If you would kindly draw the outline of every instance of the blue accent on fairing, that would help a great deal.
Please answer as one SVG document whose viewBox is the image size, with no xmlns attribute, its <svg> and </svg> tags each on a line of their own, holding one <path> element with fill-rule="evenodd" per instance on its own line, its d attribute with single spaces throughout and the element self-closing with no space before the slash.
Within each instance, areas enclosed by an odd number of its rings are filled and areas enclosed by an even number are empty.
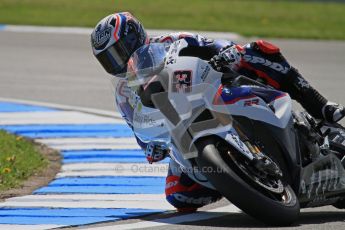
<svg viewBox="0 0 345 230">
<path fill-rule="evenodd" d="M 126 118 L 125 116 L 126 122 L 133 123 L 133 120 L 134 110 L 130 104 L 128 103 L 128 99 L 127 102 L 121 103 L 118 104 L 119 107 L 123 114 L 125 114 Z"/>
<path fill-rule="evenodd" d="M 77 137 L 132 137 L 133 133 L 131 129 L 126 125 L 116 124 L 82 124 L 80 125 L 18 125 L 0 126 L 0 129 L 4 129 L 10 132 L 27 137 L 32 138 L 54 138 Z"/>
<path fill-rule="evenodd" d="M 253 88 L 244 86 L 245 87 L 234 87 L 228 88 L 230 87 L 225 87 L 223 88 L 221 96 L 224 102 L 229 102 L 238 98 L 245 97 L 253 95 L 252 91 L 250 90 Z"/>
<path fill-rule="evenodd" d="M 246 86 L 241 86 L 243 87 L 234 87 L 228 88 L 230 87 L 224 87 L 222 91 L 222 98 L 225 103 L 236 99 L 237 98 L 245 97 L 250 96 L 257 96 L 261 98 L 267 103 L 269 103 L 273 101 L 277 98 L 282 96 L 286 94 L 286 93 L 279 91 L 271 89 L 262 88 Z"/>
<path fill-rule="evenodd" d="M 147 215 L 153 213 L 163 212 L 165 210 L 151 209 L 129 209 L 121 208 L 117 209 L 111 208 L 107 209 L 99 208 L 0 208 L 0 224 L 12 224 L 35 225 L 43 224 L 64 225 L 81 225 L 99 222 L 107 221 L 111 221 L 123 219 L 134 218 L 132 217 Z"/>
<path fill-rule="evenodd" d="M 56 109 L 52 109 L 47 107 L 37 106 L 28 105 L 24 104 L 7 102 L 0 102 L 0 112 L 43 112 L 58 111 L 60 111 Z"/>
<path fill-rule="evenodd" d="M 0 31 L 2 30 L 6 30 L 5 29 L 7 25 L 3 24 L 0 24 Z"/>
<path fill-rule="evenodd" d="M 261 98 L 268 104 L 273 101 L 277 98 L 282 96 L 286 94 L 286 93 L 279 91 L 271 89 L 259 88 L 254 87 L 251 89 L 252 93 Z"/>
<path fill-rule="evenodd" d="M 164 193 L 165 181 L 165 177 L 151 177 L 147 176 L 143 177 L 139 176 L 132 177 L 128 176 L 115 176 L 111 177 L 71 177 L 59 178 L 54 180 L 47 186 L 34 191 L 34 194 L 61 193 L 71 193 L 94 194 L 159 194 Z M 138 175 L 140 172 L 138 169 Z"/>
</svg>

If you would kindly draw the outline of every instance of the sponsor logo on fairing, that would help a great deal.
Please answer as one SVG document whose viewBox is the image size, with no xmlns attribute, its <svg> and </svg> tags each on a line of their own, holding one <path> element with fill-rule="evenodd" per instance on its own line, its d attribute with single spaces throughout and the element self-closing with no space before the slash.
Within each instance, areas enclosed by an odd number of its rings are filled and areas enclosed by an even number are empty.
<svg viewBox="0 0 345 230">
<path fill-rule="evenodd" d="M 205 67 L 203 73 L 202 72 L 201 77 L 202 81 L 206 81 L 205 80 L 208 75 L 210 71 L 210 67 L 208 65 L 206 66 Z"/>
<path fill-rule="evenodd" d="M 255 99 L 253 100 L 248 100 L 244 102 L 244 107 L 256 105 L 259 105 L 259 99 Z"/>
<path fill-rule="evenodd" d="M 290 67 L 285 67 L 282 65 L 278 63 L 269 61 L 269 60 L 259 57 L 246 54 L 246 55 L 243 56 L 243 59 L 247 62 L 254 64 L 261 64 L 270 68 L 274 70 L 282 73 L 285 74 L 289 71 Z"/>
<path fill-rule="evenodd" d="M 192 72 L 189 70 L 183 70 L 179 71 L 176 71 L 175 70 L 173 79 L 172 90 L 173 92 L 184 93 L 190 93 L 191 91 L 192 76 Z"/>
</svg>

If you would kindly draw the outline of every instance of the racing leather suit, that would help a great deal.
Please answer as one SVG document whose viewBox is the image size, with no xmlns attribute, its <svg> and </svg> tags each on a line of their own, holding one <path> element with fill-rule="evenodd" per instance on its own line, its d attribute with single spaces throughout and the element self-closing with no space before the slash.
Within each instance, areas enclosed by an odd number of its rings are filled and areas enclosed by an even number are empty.
<svg viewBox="0 0 345 230">
<path fill-rule="evenodd" d="M 263 82 L 275 88 L 289 93 L 292 98 L 296 100 L 312 115 L 316 118 L 322 119 L 322 109 L 328 101 L 321 95 L 299 74 L 297 70 L 290 65 L 280 52 L 279 48 L 267 42 L 261 40 L 247 44 L 243 46 L 237 45 L 233 42 L 229 41 L 207 39 L 199 35 L 184 32 L 180 33 L 175 33 L 151 38 L 149 42 L 162 43 L 171 43 L 180 39 L 185 39 L 191 46 L 201 46 L 207 48 L 201 59 L 209 60 L 220 52 L 222 48 L 235 45 L 238 51 L 242 53 L 242 58 L 240 63 L 237 67 L 236 72 L 255 79 L 259 78 Z M 170 159 L 169 169 L 166 181 L 166 187 L 165 191 L 168 202 L 181 211 L 192 211 L 209 203 L 219 200 L 221 196 L 217 191 L 207 188 L 195 182 L 180 170 L 178 164 Z M 132 122 L 130 121 L 133 116 L 130 106 L 122 103 L 118 104 L 120 109 L 130 126 Z M 138 144 L 145 150 L 147 145 L 137 138 Z"/>
</svg>

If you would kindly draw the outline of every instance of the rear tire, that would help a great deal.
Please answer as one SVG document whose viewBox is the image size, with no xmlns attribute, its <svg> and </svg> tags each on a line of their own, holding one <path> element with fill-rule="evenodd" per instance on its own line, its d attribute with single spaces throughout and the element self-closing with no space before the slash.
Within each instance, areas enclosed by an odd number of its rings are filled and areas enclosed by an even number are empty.
<svg viewBox="0 0 345 230">
<path fill-rule="evenodd" d="M 203 171 L 203 173 L 216 189 L 226 198 L 246 213 L 259 220 L 267 224 L 274 225 L 289 225 L 298 219 L 300 211 L 299 202 L 292 188 L 287 184 L 284 185 L 284 192 L 288 198 L 288 203 L 279 202 L 263 194 L 253 186 L 247 183 L 243 176 L 236 173 L 225 161 L 216 147 L 217 139 L 214 137 L 208 137 L 198 140 L 196 146 L 198 147 L 199 155 L 196 159 L 196 163 L 200 169 L 206 169 L 207 167 L 207 172 Z"/>
</svg>

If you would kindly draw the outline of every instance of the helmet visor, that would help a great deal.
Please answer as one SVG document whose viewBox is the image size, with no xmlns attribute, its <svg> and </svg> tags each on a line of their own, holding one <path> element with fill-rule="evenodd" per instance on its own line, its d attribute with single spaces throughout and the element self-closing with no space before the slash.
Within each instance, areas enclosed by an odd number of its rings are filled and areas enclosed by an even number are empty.
<svg viewBox="0 0 345 230">
<path fill-rule="evenodd" d="M 100 53 L 96 56 L 98 60 L 102 65 L 105 70 L 109 73 L 114 75 L 119 74 L 126 72 L 126 68 L 127 62 L 132 53 L 136 50 L 138 42 L 133 40 L 137 40 L 135 36 L 131 36 L 131 38 L 122 38 L 119 40 L 113 45 L 109 47 L 104 51 Z"/>
</svg>

